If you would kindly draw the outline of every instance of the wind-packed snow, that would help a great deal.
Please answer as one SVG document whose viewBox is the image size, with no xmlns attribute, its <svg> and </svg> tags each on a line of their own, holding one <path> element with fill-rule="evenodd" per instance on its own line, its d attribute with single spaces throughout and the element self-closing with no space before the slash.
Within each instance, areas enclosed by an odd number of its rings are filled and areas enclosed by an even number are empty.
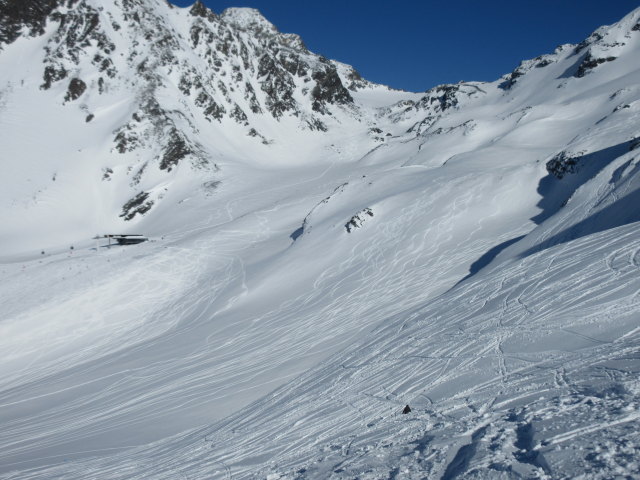
<svg viewBox="0 0 640 480">
<path fill-rule="evenodd" d="M 295 35 L 281 34 L 254 9 L 229 9 L 217 16 L 198 4 L 182 10 L 155 0 L 104 4 L 88 0 L 54 8 L 68 19 L 48 18 L 42 34 L 23 30 L 15 41 L 0 43 L 0 222 L 0 479 L 349 478 L 634 478 L 639 473 L 640 195 L 640 9 L 581 43 L 522 63 L 514 72 L 492 83 L 472 82 L 439 86 L 422 93 L 399 92 L 363 80 L 351 67 L 313 55 Z M 110 246 L 94 234 L 142 233 L 151 241 L 135 246 Z M 90 25 L 83 38 L 59 42 L 66 21 Z M 45 65 L 68 72 L 43 88 Z"/>
</svg>

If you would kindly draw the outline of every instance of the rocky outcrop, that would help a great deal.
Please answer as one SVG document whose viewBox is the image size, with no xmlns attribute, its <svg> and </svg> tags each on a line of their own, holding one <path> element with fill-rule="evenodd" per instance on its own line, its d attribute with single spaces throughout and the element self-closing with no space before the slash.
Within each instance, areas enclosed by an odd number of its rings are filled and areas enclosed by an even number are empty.
<svg viewBox="0 0 640 480">
<path fill-rule="evenodd" d="M 65 102 L 76 100 L 87 90 L 87 86 L 85 82 L 78 78 L 73 78 L 70 82 L 68 88 L 67 93 L 65 97 Z"/>
<path fill-rule="evenodd" d="M 261 89 L 266 95 L 266 110 L 270 112 L 274 118 L 278 119 L 287 112 L 299 113 L 296 102 L 293 96 L 295 89 L 295 83 L 291 75 L 282 64 L 278 62 L 270 54 L 264 54 L 260 59 L 258 66 L 258 77 L 260 80 Z"/>
<path fill-rule="evenodd" d="M 48 90 L 51 87 L 53 83 L 60 81 L 66 78 L 68 74 L 68 72 L 64 67 L 60 66 L 55 67 L 51 65 L 45 66 L 43 77 L 44 83 L 39 87 L 44 90 Z"/>
<path fill-rule="evenodd" d="M 573 75 L 577 78 L 583 77 L 592 70 L 600 65 L 605 63 L 614 61 L 617 57 L 611 56 L 596 58 L 590 53 L 585 56 L 585 57 L 578 67 L 577 72 Z"/>
<path fill-rule="evenodd" d="M 149 192 L 141 192 L 124 204 L 122 211 L 120 215 L 125 221 L 130 221 L 137 215 L 143 215 L 149 211 L 154 204 L 153 200 L 149 200 Z"/>
<path fill-rule="evenodd" d="M 503 81 L 499 84 L 499 88 L 506 90 L 511 89 L 518 81 L 523 76 L 534 68 L 543 68 L 554 63 L 557 59 L 557 54 L 563 47 L 559 47 L 554 54 L 540 56 L 533 59 L 520 62 L 517 68 L 510 73 L 503 77 Z"/>
<path fill-rule="evenodd" d="M 182 134 L 176 129 L 172 129 L 169 134 L 164 150 L 161 157 L 161 161 L 159 166 L 161 170 L 165 170 L 170 171 L 184 159 L 193 154 L 194 150 L 189 146 L 188 142 Z"/>
<path fill-rule="evenodd" d="M 371 208 L 365 208 L 352 217 L 345 225 L 345 230 L 346 228 L 347 233 L 352 233 L 353 229 L 359 228 L 363 225 L 367 218 L 375 216 Z"/>
<path fill-rule="evenodd" d="M 580 168 L 580 161 L 583 157 L 583 153 L 574 154 L 564 151 L 556 155 L 546 163 L 546 170 L 558 179 L 562 179 L 566 174 L 574 174 L 578 172 Z"/>
<path fill-rule="evenodd" d="M 13 42 L 23 33 L 32 36 L 42 35 L 49 16 L 55 8 L 62 4 L 66 4 L 70 5 L 74 4 L 78 0 L 41 0 L 35 1 L 13 0 L 4 0 L 0 5 L 0 50 L 3 44 L 8 44 Z"/>
<path fill-rule="evenodd" d="M 344 105 L 349 103 L 353 103 L 353 99 L 348 90 L 344 87 L 335 67 L 329 64 L 326 69 L 314 72 L 311 77 L 317 82 L 311 93 L 311 96 L 313 100 L 312 109 L 317 112 L 324 114 L 330 113 L 327 107 L 330 104 Z"/>
<path fill-rule="evenodd" d="M 260 137 L 265 145 L 270 143 L 252 124 L 257 115 L 268 115 L 277 121 L 288 115 L 298 117 L 300 128 L 325 132 L 329 127 L 321 118 L 354 102 L 343 82 L 348 80 L 350 89 L 363 88 L 368 84 L 355 70 L 345 67 L 348 74 L 344 80 L 333 63 L 308 51 L 301 38 L 293 34 L 282 34 L 255 9 L 229 8 L 218 15 L 197 0 L 188 11 L 190 24 L 186 32 L 182 32 L 157 8 L 164 3 L 154 0 L 121 0 L 115 8 L 108 8 L 96 0 L 40 0 L 36 2 L 7 0 L 0 5 L 0 42 L 14 41 L 19 35 L 42 35 L 47 24 L 52 33 L 50 41 L 46 43 L 41 89 L 64 88 L 64 103 L 69 104 L 94 92 L 100 95 L 122 89 L 137 92 L 138 110 L 131 119 L 114 130 L 114 151 L 123 154 L 159 147 L 158 168 L 169 172 L 187 157 L 198 158 L 198 147 L 191 139 L 195 133 L 192 121 L 176 122 L 175 115 L 161 106 L 157 93 L 177 86 L 181 103 L 192 113 L 212 123 L 221 123 L 226 117 L 247 128 L 247 135 Z M 185 48 L 202 60 L 194 63 L 180 58 Z M 126 51 L 117 51 L 121 44 L 129 45 Z M 87 115 L 87 124 L 95 117 Z"/>
<path fill-rule="evenodd" d="M 189 12 L 191 15 L 205 19 L 210 22 L 214 22 L 217 18 L 214 12 L 208 8 L 199 0 L 197 0 L 192 6 Z"/>
</svg>

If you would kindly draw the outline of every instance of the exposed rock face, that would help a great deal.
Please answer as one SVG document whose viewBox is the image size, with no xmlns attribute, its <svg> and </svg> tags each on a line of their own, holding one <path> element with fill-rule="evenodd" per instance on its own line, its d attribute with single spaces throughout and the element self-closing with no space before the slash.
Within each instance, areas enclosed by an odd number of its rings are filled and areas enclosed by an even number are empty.
<svg viewBox="0 0 640 480">
<path fill-rule="evenodd" d="M 459 102 L 456 94 L 460 91 L 460 85 L 440 85 L 431 90 L 429 90 L 423 99 L 421 99 L 418 105 L 424 108 L 430 107 L 437 113 L 442 112 L 448 109 L 456 107 Z"/>
<path fill-rule="evenodd" d="M 368 217 L 373 217 L 374 215 L 373 211 L 369 208 L 365 208 L 355 215 L 345 224 L 345 228 L 347 233 L 351 233 L 354 229 L 359 228 L 363 225 L 367 218 Z"/>
<path fill-rule="evenodd" d="M 120 215 L 125 221 L 129 221 L 133 219 L 137 214 L 143 215 L 151 209 L 154 204 L 153 200 L 149 200 L 149 192 L 140 192 L 140 193 L 127 202 L 123 207 L 122 212 Z"/>
<path fill-rule="evenodd" d="M 346 88 L 343 85 L 335 67 L 330 65 L 323 71 L 317 71 L 312 74 L 312 78 L 316 81 L 316 85 L 312 91 L 313 104 L 312 105 L 313 110 L 325 114 L 329 113 L 327 106 L 329 104 L 345 104 L 352 103 L 353 99 Z"/>
<path fill-rule="evenodd" d="M 366 106 L 361 90 L 375 87 L 351 67 L 311 53 L 298 35 L 282 33 L 254 8 L 231 8 L 216 14 L 198 0 L 191 7 L 182 9 L 161 0 L 116 0 L 110 3 L 99 0 L 0 0 L 0 53 L 19 38 L 42 37 L 42 62 L 37 68 L 39 95 L 82 113 L 82 125 L 96 130 L 106 118 L 101 112 L 104 104 L 125 103 L 115 123 L 108 126 L 108 152 L 118 158 L 98 166 L 96 173 L 106 167 L 126 164 L 125 168 L 114 168 L 108 177 L 115 184 L 122 181 L 132 189 L 124 198 L 132 197 L 142 190 L 150 191 L 184 169 L 210 168 L 214 172 L 216 167 L 203 145 L 222 131 L 235 131 L 238 137 L 261 147 L 277 143 L 281 137 L 273 133 L 284 126 L 319 133 L 357 124 L 369 129 L 370 148 L 385 147 L 401 136 L 418 137 L 422 141 L 457 130 L 471 133 L 476 125 L 471 117 L 440 128 L 437 122 L 487 93 L 481 81 L 435 86 L 420 97 L 411 93 L 394 105 L 382 108 Z M 555 53 L 524 62 L 502 80 L 504 95 L 533 71 L 553 64 L 570 48 L 576 63 L 569 76 L 581 77 L 618 57 L 623 38 L 612 39 L 607 30 L 600 29 L 579 45 L 560 47 Z M 627 35 L 636 35 L 637 17 L 625 27 Z M 388 122 L 402 123 L 401 131 L 388 132 Z M 160 197 L 154 197 L 151 205 L 160 203 Z"/>
<path fill-rule="evenodd" d="M 617 58 L 612 56 L 601 58 L 594 58 L 593 54 L 588 54 L 579 66 L 577 72 L 575 73 L 575 77 L 579 78 L 583 77 L 592 70 L 601 64 L 613 61 Z"/>
<path fill-rule="evenodd" d="M 190 10 L 190 15 L 201 17 L 211 22 L 215 21 L 217 17 L 214 12 L 209 9 L 199 0 L 197 0 L 193 5 Z"/>
<path fill-rule="evenodd" d="M 554 63 L 557 59 L 557 54 L 561 49 L 563 47 L 559 47 L 554 54 L 540 56 L 530 60 L 522 61 L 516 69 L 515 69 L 509 74 L 503 77 L 504 81 L 498 86 L 505 90 L 509 90 L 517 83 L 518 79 L 524 76 L 528 72 L 535 68 L 543 68 Z"/>
<path fill-rule="evenodd" d="M 579 162 L 582 157 L 582 154 L 573 154 L 563 151 L 553 157 L 552 159 L 547 162 L 546 167 L 547 171 L 558 179 L 562 179 L 566 174 L 576 174 L 579 170 Z"/>
<path fill-rule="evenodd" d="M 161 0 L 123 0 L 114 8 L 108 8 L 96 0 L 45 0 L 34 2 L 8 0 L 0 5 L 0 44 L 12 42 L 20 35 L 41 36 L 47 27 L 53 33 L 45 48 L 41 90 L 49 90 L 66 81 L 64 103 L 73 102 L 90 91 L 102 95 L 126 89 L 137 92 L 138 111 L 114 132 L 113 150 L 124 155 L 160 146 L 160 152 L 155 154 L 158 168 L 169 172 L 188 158 L 199 165 L 206 161 L 191 138 L 196 132 L 192 122 L 176 111 L 168 110 L 158 98 L 160 92 L 169 92 L 174 81 L 186 111 L 215 123 L 229 119 L 246 128 L 249 136 L 261 136 L 251 121 L 258 116 L 268 115 L 277 121 L 288 115 L 300 118 L 300 128 L 323 131 L 328 128 L 322 118 L 353 101 L 334 65 L 330 61 L 309 52 L 298 35 L 281 33 L 256 10 L 234 8 L 217 15 L 198 0 L 189 10 L 181 11 Z M 188 17 L 186 32 L 179 31 L 167 18 L 163 9 Z M 186 59 L 185 50 L 199 58 L 197 62 Z M 355 77 L 350 81 L 364 84 L 365 80 Z"/>
<path fill-rule="evenodd" d="M 170 132 L 166 147 L 161 158 L 160 169 L 169 171 L 182 160 L 188 156 L 194 153 L 194 152 L 187 142 L 183 135 L 175 129 Z"/>
<path fill-rule="evenodd" d="M 407 132 L 412 132 L 418 135 L 428 135 L 436 122 L 450 111 L 458 109 L 462 104 L 472 99 L 487 94 L 479 82 L 461 82 L 457 84 L 439 85 L 425 92 L 424 96 L 416 102 L 409 100 L 401 101 L 390 109 L 386 113 L 392 121 L 399 122 L 419 115 L 423 117 L 411 126 Z"/>
<path fill-rule="evenodd" d="M 78 78 L 73 78 L 70 82 L 68 88 L 67 93 L 65 97 L 65 101 L 71 101 L 76 100 L 86 91 L 87 87 L 85 82 Z"/>
<path fill-rule="evenodd" d="M 260 60 L 258 67 L 258 77 L 262 79 L 260 82 L 261 89 L 266 95 L 266 102 L 265 106 L 266 110 L 270 112 L 274 118 L 278 119 L 287 112 L 292 112 L 297 115 L 299 112 L 297 108 L 297 103 L 293 97 L 295 87 L 295 83 L 292 76 L 281 62 L 277 62 L 274 58 L 268 55 L 264 55 Z"/>
<path fill-rule="evenodd" d="M 50 65 L 45 67 L 43 76 L 44 82 L 40 87 L 42 89 L 47 90 L 51 87 L 53 83 L 62 80 L 67 77 L 68 73 L 64 67 L 60 67 L 56 68 Z"/>
<path fill-rule="evenodd" d="M 54 9 L 65 2 L 64 0 L 40 0 L 36 1 L 12 0 L 5 0 L 0 5 L 0 50 L 3 44 L 12 43 L 23 33 L 33 36 L 42 35 L 48 18 Z M 70 5 L 74 4 L 78 0 L 69 0 L 66 2 Z"/>
</svg>

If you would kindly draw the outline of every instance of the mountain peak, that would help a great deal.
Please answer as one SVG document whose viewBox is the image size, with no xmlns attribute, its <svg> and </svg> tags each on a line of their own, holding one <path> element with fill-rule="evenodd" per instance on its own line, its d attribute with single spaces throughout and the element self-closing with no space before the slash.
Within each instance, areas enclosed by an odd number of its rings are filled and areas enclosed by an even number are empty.
<svg viewBox="0 0 640 480">
<path fill-rule="evenodd" d="M 277 31 L 276 27 L 261 14 L 259 10 L 252 8 L 231 7 L 226 9 L 222 12 L 221 17 L 224 21 L 242 29 L 259 30 L 278 32 Z"/>
<path fill-rule="evenodd" d="M 214 12 L 203 4 L 200 0 L 198 0 L 191 6 L 190 11 L 191 15 L 206 18 L 212 21 L 216 16 Z"/>
</svg>

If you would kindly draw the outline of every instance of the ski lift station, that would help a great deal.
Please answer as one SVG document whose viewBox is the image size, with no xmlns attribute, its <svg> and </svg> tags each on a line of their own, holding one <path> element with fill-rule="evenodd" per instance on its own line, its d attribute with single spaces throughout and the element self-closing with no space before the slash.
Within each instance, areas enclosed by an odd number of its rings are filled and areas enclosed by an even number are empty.
<svg viewBox="0 0 640 480">
<path fill-rule="evenodd" d="M 113 244 L 122 245 L 133 245 L 145 242 L 149 240 L 148 238 L 140 234 L 104 234 L 102 235 L 97 235 L 93 238 L 96 240 L 96 250 L 100 249 L 99 248 L 99 241 L 102 239 L 107 239 L 108 241 L 107 247 L 111 247 L 113 240 Z"/>
</svg>

